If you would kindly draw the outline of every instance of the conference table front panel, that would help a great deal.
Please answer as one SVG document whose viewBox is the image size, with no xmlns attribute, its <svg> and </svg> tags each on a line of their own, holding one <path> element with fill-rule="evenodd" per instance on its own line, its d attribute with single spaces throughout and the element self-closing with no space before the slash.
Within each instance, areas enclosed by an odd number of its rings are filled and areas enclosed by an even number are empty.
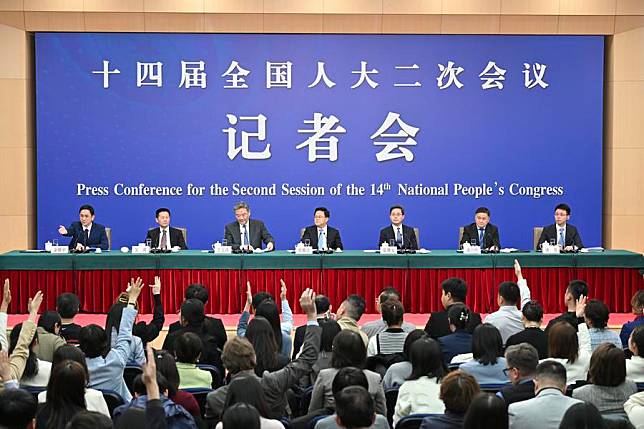
<svg viewBox="0 0 644 429">
<path fill-rule="evenodd" d="M 476 311 L 487 313 L 496 310 L 498 285 L 503 281 L 516 280 L 513 268 L 514 258 L 520 261 L 533 298 L 541 302 L 546 313 L 556 313 L 564 310 L 563 296 L 566 286 L 573 279 L 585 280 L 590 286 L 590 297 L 605 301 L 612 312 L 631 312 L 630 301 L 633 294 L 644 286 L 640 271 L 644 266 L 644 258 L 641 254 L 619 250 L 591 253 L 548 255 L 532 252 L 500 254 L 467 255 L 448 250 L 436 250 L 426 254 L 383 255 L 358 251 L 348 251 L 327 255 L 297 255 L 284 251 L 246 255 L 217 255 L 196 250 L 168 254 L 128 254 L 117 252 L 105 252 L 101 254 L 54 254 L 11 252 L 0 255 L 0 276 L 11 280 L 12 298 L 10 313 L 25 313 L 28 298 L 40 289 L 45 293 L 44 308 L 54 309 L 56 296 L 64 292 L 75 292 L 80 298 L 83 313 L 105 313 L 131 278 L 141 277 L 147 284 L 152 284 L 156 275 L 161 277 L 163 305 L 166 313 L 176 312 L 184 298 L 185 290 L 190 283 L 201 283 L 208 287 L 211 296 L 205 311 L 212 314 L 234 314 L 242 311 L 248 281 L 254 291 L 265 290 L 277 297 L 280 292 L 280 278 L 288 285 L 288 297 L 294 312 L 301 312 L 297 299 L 303 289 L 309 287 L 329 297 L 335 309 L 347 295 L 355 293 L 365 297 L 368 313 L 376 312 L 375 301 L 381 289 L 391 285 L 402 292 L 406 312 L 425 313 L 442 309 L 440 283 L 448 277 L 462 277 L 468 284 L 467 304 Z M 151 313 L 152 299 L 140 299 L 141 313 Z M 150 293 L 147 286 L 144 295 Z"/>
</svg>

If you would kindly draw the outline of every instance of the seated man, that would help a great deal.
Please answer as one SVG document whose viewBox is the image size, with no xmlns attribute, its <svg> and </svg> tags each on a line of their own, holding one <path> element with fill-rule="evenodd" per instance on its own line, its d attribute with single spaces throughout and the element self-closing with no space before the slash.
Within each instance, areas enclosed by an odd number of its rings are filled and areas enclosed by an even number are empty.
<svg viewBox="0 0 644 429">
<path fill-rule="evenodd" d="M 329 320 L 330 313 L 332 308 L 328 297 L 318 294 L 315 299 L 315 304 L 317 316 L 317 320 L 320 326 L 324 320 Z M 293 349 L 292 358 L 295 359 L 299 353 L 303 343 L 306 330 L 306 324 L 296 328 L 293 343 Z"/>
<path fill-rule="evenodd" d="M 417 240 L 416 235 L 413 228 L 403 224 L 403 221 L 405 216 L 403 207 L 399 205 L 395 205 L 390 208 L 390 214 L 391 226 L 383 228 L 380 232 L 379 240 L 377 248 L 383 243 L 389 244 L 391 240 L 394 240 L 396 246 L 401 249 L 409 249 L 418 250 L 419 246 Z"/>
<path fill-rule="evenodd" d="M 104 225 L 94 223 L 95 215 L 94 208 L 90 205 L 82 205 L 79 210 L 79 217 L 80 221 L 74 222 L 68 227 L 60 225 L 58 231 L 61 235 L 72 238 L 69 244 L 69 250 L 84 250 L 88 248 L 98 248 L 105 250 L 109 250 L 109 244 Z"/>
<path fill-rule="evenodd" d="M 167 208 L 160 208 L 156 210 L 155 219 L 160 228 L 153 228 L 148 230 L 146 238 L 151 240 L 151 247 L 156 249 L 169 250 L 176 246 L 186 251 L 187 247 L 183 234 L 181 230 L 170 226 L 170 210 Z"/>
<path fill-rule="evenodd" d="M 588 285 L 583 280 L 572 280 L 568 285 L 565 292 L 564 297 L 565 304 L 567 308 L 567 311 L 553 319 L 549 322 L 544 332 L 548 334 L 550 328 L 558 322 L 564 321 L 568 323 L 576 329 L 578 325 L 585 322 L 583 317 L 577 319 L 576 312 L 578 302 L 581 296 L 588 297 Z"/>
<path fill-rule="evenodd" d="M 376 308 L 378 312 L 382 314 L 382 304 L 391 299 L 394 299 L 402 302 L 400 293 L 394 287 L 385 287 L 376 300 Z M 370 338 L 387 329 L 387 324 L 383 318 L 364 324 L 362 327 L 363 332 Z M 416 329 L 416 326 L 407 322 L 402 322 L 402 330 L 406 332 L 411 332 Z"/>
<path fill-rule="evenodd" d="M 238 202 L 233 209 L 237 221 L 227 224 L 225 228 L 224 238 L 227 240 L 227 244 L 235 249 L 241 249 L 250 250 L 262 248 L 262 243 L 266 244 L 266 251 L 274 250 L 274 240 L 266 227 L 262 221 L 254 219 L 250 219 L 250 208 L 248 204 L 244 202 Z"/>
<path fill-rule="evenodd" d="M 336 406 L 336 413 L 328 417 L 322 419 L 316 423 L 315 429 L 365 428 L 374 429 L 388 429 L 389 425 L 385 416 L 375 413 L 375 406 L 374 401 L 368 391 L 368 383 L 364 373 L 356 368 L 348 367 L 339 371 L 334 380 L 332 388 Z"/>
<path fill-rule="evenodd" d="M 441 295 L 441 302 L 445 309 L 438 312 L 432 312 L 426 325 L 425 330 L 430 337 L 435 339 L 452 333 L 449 328 L 448 315 L 449 308 L 455 304 L 464 304 L 466 299 L 467 287 L 465 281 L 459 278 L 449 278 L 441 283 L 442 294 Z M 472 312 L 469 317 L 468 324 L 466 329 L 469 333 L 473 333 L 474 329 L 481 324 L 481 318 L 480 314 Z"/>
<path fill-rule="evenodd" d="M 500 397 L 509 405 L 515 402 L 523 401 L 535 397 L 535 385 L 533 380 L 535 375 L 536 369 L 539 363 L 538 354 L 534 347 L 526 343 L 511 346 L 506 349 L 505 356 L 507 368 L 503 371 L 507 373 L 511 385 L 502 388 L 496 395 Z"/>
<path fill-rule="evenodd" d="M 56 304 L 56 310 L 61 317 L 61 323 L 60 335 L 65 339 L 68 344 L 78 344 L 78 340 L 81 328 L 82 327 L 74 322 L 74 318 L 80 310 L 80 301 L 77 295 L 73 293 L 63 293 L 57 297 Z"/>
<path fill-rule="evenodd" d="M 475 216 L 475 222 L 464 227 L 463 234 L 459 244 L 470 243 L 474 240 L 476 245 L 480 246 L 482 250 L 490 250 L 497 251 L 501 248 L 500 243 L 498 228 L 494 225 L 490 223 L 490 212 L 488 208 L 484 207 L 480 207 L 476 209 Z"/>
<path fill-rule="evenodd" d="M 560 204 L 555 207 L 554 217 L 555 219 L 555 224 L 544 227 L 537 244 L 537 250 L 539 250 L 543 242 L 553 243 L 558 244 L 563 251 L 570 251 L 580 249 L 584 247 L 581 239 L 576 227 L 567 223 L 570 217 L 571 209 L 567 204 Z"/>
<path fill-rule="evenodd" d="M 553 361 L 544 361 L 537 366 L 534 382 L 534 387 L 536 394 L 534 398 L 511 404 L 508 409 L 510 428 L 527 429 L 559 428 L 564 415 L 571 406 L 583 402 L 565 395 L 567 377 L 565 368 L 561 363 Z"/>
<path fill-rule="evenodd" d="M 548 339 L 546 333 L 540 328 L 543 318 L 543 308 L 539 302 L 532 300 L 525 304 L 522 310 L 522 321 L 525 329 L 509 337 L 506 342 L 506 347 L 524 342 L 533 345 L 538 352 L 540 360 L 548 358 Z"/>
<path fill-rule="evenodd" d="M 36 427 L 35 420 L 38 404 L 35 398 L 28 392 L 23 390 L 17 389 L 6 389 L 0 391 L 0 427 L 4 428 L 19 429 L 31 429 Z"/>
<path fill-rule="evenodd" d="M 343 246 L 338 229 L 328 226 L 328 222 L 330 215 L 330 213 L 328 209 L 324 207 L 317 207 L 314 211 L 314 225 L 306 227 L 301 239 L 303 243 L 308 239 L 312 247 L 316 249 L 323 250 L 331 249 L 334 250 L 342 250 Z"/>
<path fill-rule="evenodd" d="M 365 311 L 366 304 L 363 298 L 356 294 L 351 294 L 347 299 L 342 302 L 336 314 L 336 319 L 342 330 L 349 330 L 358 333 L 362 339 L 366 347 L 369 342 L 368 336 L 362 331 L 357 323 Z"/>
</svg>

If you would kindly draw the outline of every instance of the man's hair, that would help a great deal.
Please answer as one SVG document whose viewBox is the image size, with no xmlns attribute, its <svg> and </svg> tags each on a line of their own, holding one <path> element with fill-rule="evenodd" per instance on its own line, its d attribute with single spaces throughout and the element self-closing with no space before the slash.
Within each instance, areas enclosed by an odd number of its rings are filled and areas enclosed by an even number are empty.
<svg viewBox="0 0 644 429">
<path fill-rule="evenodd" d="M 384 304 L 387 300 L 391 299 L 395 299 L 399 301 L 401 301 L 401 296 L 399 291 L 393 287 L 385 287 L 381 292 L 378 298 L 380 304 Z"/>
<path fill-rule="evenodd" d="M 585 315 L 592 323 L 592 328 L 602 329 L 606 328 L 609 318 L 609 310 L 607 306 L 603 302 L 599 300 L 594 299 L 588 301 L 585 310 Z"/>
<path fill-rule="evenodd" d="M 83 204 L 79 209 L 79 214 L 84 210 L 88 210 L 93 217 L 95 214 L 94 208 L 91 205 L 87 204 Z"/>
<path fill-rule="evenodd" d="M 403 214 L 404 216 L 405 212 L 404 208 L 400 205 L 394 205 L 390 207 L 390 215 L 392 211 L 396 209 L 400 209 L 402 214 Z"/>
<path fill-rule="evenodd" d="M 633 311 L 633 313 L 638 315 L 642 315 L 644 307 L 644 289 L 641 289 L 635 293 L 631 300 L 631 304 Z"/>
<path fill-rule="evenodd" d="M 67 292 L 59 295 L 57 298 L 56 304 L 57 310 L 61 317 L 66 319 L 73 318 L 80 310 L 80 301 L 77 295 L 73 293 Z"/>
<path fill-rule="evenodd" d="M 145 384 L 142 379 L 142 374 L 138 374 L 134 379 L 132 385 L 132 390 L 140 396 L 147 395 L 147 389 Z M 159 390 L 161 394 L 167 390 L 169 390 L 169 385 L 167 380 L 162 373 L 157 371 L 157 383 Z"/>
<path fill-rule="evenodd" d="M 490 210 L 486 207 L 480 207 L 476 209 L 475 214 L 481 213 L 488 214 L 486 215 L 490 216 Z"/>
<path fill-rule="evenodd" d="M 113 429 L 112 420 L 108 416 L 94 411 L 80 411 L 70 420 L 65 429 Z"/>
<path fill-rule="evenodd" d="M 479 385 L 474 377 L 467 373 L 461 370 L 457 370 L 448 374 L 441 380 L 440 389 L 440 398 L 443 402 L 446 410 L 456 413 L 464 414 L 472 400 L 480 391 Z"/>
<path fill-rule="evenodd" d="M 323 295 L 317 295 L 314 301 L 315 306 L 316 308 L 316 312 L 317 314 L 321 314 L 325 313 L 329 310 L 330 306 L 330 301 L 328 297 Z"/>
<path fill-rule="evenodd" d="M 401 302 L 397 300 L 391 299 L 381 305 L 382 318 L 388 326 L 399 325 L 403 322 L 404 308 Z"/>
<path fill-rule="evenodd" d="M 566 359 L 568 364 L 572 364 L 577 361 L 579 354 L 579 347 L 576 329 L 569 323 L 564 321 L 560 321 L 551 326 L 548 332 L 548 349 L 549 357 L 553 358 Z"/>
<path fill-rule="evenodd" d="M 236 336 L 225 342 L 221 357 L 223 365 L 230 373 L 235 374 L 241 371 L 252 370 L 256 367 L 256 358 L 254 348 L 248 339 Z"/>
<path fill-rule="evenodd" d="M 366 305 L 365 300 L 361 296 L 356 294 L 351 294 L 353 295 L 349 295 L 345 301 L 345 308 L 348 316 L 356 321 L 358 321 L 364 313 Z"/>
<path fill-rule="evenodd" d="M 373 399 L 367 389 L 361 386 L 349 386 L 338 392 L 335 398 L 336 414 L 341 425 L 347 429 L 366 428 L 370 427 L 373 423 L 375 418 L 375 407 Z"/>
<path fill-rule="evenodd" d="M 314 211 L 314 215 L 319 211 L 323 212 L 326 219 L 330 217 L 330 211 L 325 207 L 316 207 Z"/>
<path fill-rule="evenodd" d="M 260 415 L 257 409 L 252 405 L 241 402 L 228 407 L 223 413 L 222 418 L 222 427 L 226 429 L 230 428 L 261 429 L 260 420 Z"/>
<path fill-rule="evenodd" d="M 541 383 L 553 384 L 563 390 L 566 386 L 567 380 L 566 368 L 559 362 L 551 360 L 545 360 L 537 365 L 535 379 Z"/>
<path fill-rule="evenodd" d="M 518 286 L 515 282 L 507 281 L 501 283 L 499 287 L 499 295 L 503 298 L 506 305 L 516 305 L 520 298 L 520 290 Z"/>
<path fill-rule="evenodd" d="M 586 282 L 582 280 L 572 280 L 568 285 L 566 291 L 570 293 L 574 298 L 577 301 L 581 295 L 588 296 L 588 286 Z"/>
<path fill-rule="evenodd" d="M 566 211 L 567 215 L 569 215 L 571 214 L 571 210 L 570 206 L 564 203 L 560 203 L 562 204 L 558 204 L 555 208 L 555 212 L 557 210 L 562 210 Z"/>
<path fill-rule="evenodd" d="M 453 277 L 445 280 L 441 283 L 441 287 L 445 294 L 450 293 L 452 297 L 452 299 L 456 301 L 465 302 L 467 290 L 467 285 L 463 279 Z"/>
<path fill-rule="evenodd" d="M 60 315 L 55 311 L 50 310 L 43 312 L 40 316 L 38 320 L 38 327 L 42 327 L 46 331 L 50 333 L 55 333 L 55 328 L 57 324 L 60 327 L 62 323 Z"/>
<path fill-rule="evenodd" d="M 178 362 L 187 363 L 196 363 L 203 349 L 203 344 L 199 336 L 191 332 L 185 332 L 176 339 L 174 344 L 175 354 Z"/>
<path fill-rule="evenodd" d="M 632 332 L 632 341 L 637 348 L 638 356 L 644 357 L 644 325 L 640 325 L 635 328 Z"/>
<path fill-rule="evenodd" d="M 534 346 L 527 343 L 520 343 L 520 344 L 509 346 L 505 352 L 506 363 L 508 368 L 515 368 L 519 370 L 522 376 L 528 376 L 535 373 L 539 360 L 538 353 Z"/>
<path fill-rule="evenodd" d="M 260 291 L 253 295 L 252 299 L 251 304 L 254 309 L 256 309 L 265 301 L 270 300 L 274 300 L 273 296 L 269 293 L 265 291 Z"/>
<path fill-rule="evenodd" d="M 487 323 L 483 323 L 475 327 L 472 338 L 472 348 L 473 358 L 484 365 L 493 365 L 498 362 L 498 358 L 503 356 L 503 341 L 500 332 L 494 325 Z"/>
<path fill-rule="evenodd" d="M 236 211 L 240 209 L 245 209 L 249 211 L 250 211 L 250 207 L 247 203 L 243 201 L 238 201 L 233 207 L 233 211 Z"/>
<path fill-rule="evenodd" d="M 108 338 L 105 330 L 101 327 L 95 324 L 91 324 L 81 328 L 79 334 L 79 347 L 85 354 L 86 358 L 93 358 L 105 355 L 108 350 Z"/>
<path fill-rule="evenodd" d="M 345 388 L 351 386 L 360 386 L 368 390 L 369 385 L 365 374 L 363 370 L 355 367 L 344 367 L 337 372 L 332 383 L 332 392 L 334 396 Z"/>
<path fill-rule="evenodd" d="M 348 330 L 343 330 L 336 335 L 333 341 L 333 352 L 331 364 L 332 368 L 341 368 L 349 366 L 363 368 L 366 360 L 366 348 L 361 336 L 356 332 Z"/>
<path fill-rule="evenodd" d="M 333 342 L 335 338 L 342 330 L 339 324 L 335 320 L 329 319 L 320 319 L 319 325 L 322 330 L 320 345 L 320 351 L 328 352 L 329 353 L 333 351 Z"/>
<path fill-rule="evenodd" d="M 35 398 L 29 393 L 20 389 L 5 389 L 0 392 L 0 426 L 4 429 L 25 429 L 31 421 L 35 418 L 38 404 Z"/>
<path fill-rule="evenodd" d="M 192 299 L 197 299 L 205 305 L 209 298 L 209 291 L 204 285 L 195 283 L 188 285 L 188 286 L 185 292 L 185 300 Z"/>
<path fill-rule="evenodd" d="M 202 323 L 205 317 L 205 311 L 203 302 L 197 299 L 187 299 L 182 303 L 181 308 L 181 318 L 186 321 L 188 325 L 192 325 Z"/>
<path fill-rule="evenodd" d="M 607 386 L 614 387 L 623 383 L 626 377 L 626 367 L 624 354 L 622 349 L 617 347 L 611 343 L 602 343 L 596 348 L 591 357 L 588 373 L 588 381 L 599 386 Z"/>
<path fill-rule="evenodd" d="M 535 300 L 531 300 L 525 304 L 522 310 L 522 314 L 528 321 L 533 322 L 540 322 L 543 318 L 543 307 L 539 302 Z"/>
<path fill-rule="evenodd" d="M 155 218 L 158 218 L 161 213 L 163 212 L 167 212 L 169 217 L 171 214 L 170 210 L 168 208 L 162 207 L 164 208 L 158 208 L 155 213 Z"/>
</svg>

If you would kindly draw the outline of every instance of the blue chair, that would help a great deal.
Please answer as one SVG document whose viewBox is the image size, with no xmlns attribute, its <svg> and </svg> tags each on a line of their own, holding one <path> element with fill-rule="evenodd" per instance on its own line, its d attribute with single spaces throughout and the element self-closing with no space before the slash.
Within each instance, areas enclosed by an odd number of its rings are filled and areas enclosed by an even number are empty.
<svg viewBox="0 0 644 429">
<path fill-rule="evenodd" d="M 221 373 L 219 369 L 213 365 L 203 364 L 197 364 L 197 368 L 210 372 L 212 379 L 212 389 L 216 389 L 223 386 L 223 378 Z"/>
<path fill-rule="evenodd" d="M 20 389 L 25 391 L 29 393 L 38 401 L 38 396 L 41 392 L 46 391 L 46 387 L 25 386 L 21 385 Z"/>
<path fill-rule="evenodd" d="M 113 413 L 115 409 L 119 406 L 126 404 L 124 400 L 120 395 L 120 394 L 112 390 L 108 390 L 98 389 L 102 394 L 106 402 L 111 417 L 113 417 Z"/>
<path fill-rule="evenodd" d="M 431 416 L 434 414 L 411 414 L 400 419 L 396 425 L 395 429 L 417 429 L 421 426 L 423 419 L 429 416 Z"/>
<path fill-rule="evenodd" d="M 188 388 L 179 390 L 190 393 L 194 396 L 199 406 L 202 419 L 205 418 L 206 405 L 208 393 L 212 392 L 214 389 L 202 388 Z"/>
<path fill-rule="evenodd" d="M 639 392 L 640 392 L 644 391 L 644 382 L 639 382 L 635 384 L 637 384 L 638 393 Z"/>
<path fill-rule="evenodd" d="M 127 387 L 131 394 L 134 395 L 133 382 L 137 375 L 142 374 L 142 370 L 140 366 L 126 366 L 124 369 L 123 377 Z"/>
<path fill-rule="evenodd" d="M 503 388 L 510 385 L 512 383 L 490 383 L 488 384 L 481 384 L 480 387 L 481 391 L 487 392 L 488 393 L 496 393 L 502 389 Z"/>
<path fill-rule="evenodd" d="M 321 420 L 325 418 L 329 417 L 329 415 L 320 415 L 313 417 L 309 422 L 309 429 L 315 429 L 315 425 Z"/>
</svg>

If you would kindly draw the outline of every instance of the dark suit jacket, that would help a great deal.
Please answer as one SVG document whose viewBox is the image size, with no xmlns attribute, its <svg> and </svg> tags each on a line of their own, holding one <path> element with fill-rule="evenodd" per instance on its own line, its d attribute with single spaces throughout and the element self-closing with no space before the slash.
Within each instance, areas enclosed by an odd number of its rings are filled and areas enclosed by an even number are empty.
<svg viewBox="0 0 644 429">
<path fill-rule="evenodd" d="M 187 247 L 182 231 L 176 228 L 169 227 L 170 238 L 169 236 L 171 246 L 168 247 L 178 246 L 182 249 L 186 251 Z M 148 230 L 147 234 L 146 239 L 151 239 L 152 242 L 151 247 L 155 248 L 159 248 L 160 238 L 161 232 L 159 227 Z"/>
<path fill-rule="evenodd" d="M 402 227 L 403 241 L 403 245 L 397 247 L 408 249 L 418 250 L 419 246 L 417 240 L 416 235 L 413 228 L 403 224 Z M 377 246 L 378 249 L 383 242 L 389 243 L 390 240 L 396 240 L 395 232 L 393 226 L 389 226 L 384 228 L 380 230 L 379 242 Z"/>
<path fill-rule="evenodd" d="M 527 328 L 509 337 L 506 341 L 506 348 L 512 345 L 516 345 L 522 343 L 527 343 L 532 345 L 537 351 L 540 359 L 544 359 L 548 358 L 548 353 L 547 334 L 538 327 Z"/>
<path fill-rule="evenodd" d="M 338 248 L 343 249 L 343 245 L 340 236 L 339 230 L 334 228 L 327 225 L 327 235 L 326 239 L 327 243 L 327 248 L 332 249 L 336 249 Z M 301 238 L 302 243 L 305 239 L 309 239 L 312 247 L 317 250 L 318 244 L 318 230 L 317 226 L 313 225 L 306 228 Z"/>
<path fill-rule="evenodd" d="M 567 222 L 566 226 L 565 241 L 565 246 L 575 246 L 578 248 L 582 248 L 584 247 L 579 234 L 577 228 Z M 552 239 L 558 241 L 557 231 L 556 224 L 552 224 L 544 227 L 540 237 L 537 244 L 537 251 L 543 242 L 548 242 Z"/>
<path fill-rule="evenodd" d="M 262 243 L 267 244 L 272 241 L 274 245 L 274 240 L 263 222 L 259 220 L 249 219 L 247 226 L 250 230 L 249 237 L 250 245 L 254 248 L 262 248 Z M 242 245 L 241 240 L 241 235 L 239 223 L 236 221 L 226 225 L 224 238 L 226 239 L 229 246 L 238 249 Z"/>
<path fill-rule="evenodd" d="M 500 249 L 501 248 L 500 243 L 498 228 L 494 225 L 489 222 L 486 226 L 485 231 L 483 239 L 484 243 L 482 245 L 479 241 L 478 227 L 477 227 L 476 223 L 472 223 L 464 227 L 463 236 L 459 244 L 470 243 L 472 239 L 475 239 L 477 244 L 481 246 L 481 248 L 486 249 L 495 246 Z"/>
<path fill-rule="evenodd" d="M 221 350 L 218 346 L 217 341 L 212 335 L 210 335 L 206 326 L 209 321 L 205 320 L 203 324 L 189 325 L 176 330 L 166 336 L 162 348 L 174 355 L 175 351 L 175 343 L 178 338 L 185 333 L 190 332 L 195 334 L 201 339 L 202 345 L 202 352 L 199 361 L 201 363 L 216 366 L 224 375 L 224 370 L 221 358 Z"/>
<path fill-rule="evenodd" d="M 214 337 L 218 347 L 222 350 L 227 340 L 226 331 L 222 321 L 219 319 L 207 316 L 206 315 L 204 326 L 205 330 L 210 336 Z M 168 331 L 168 335 L 169 335 L 183 328 L 179 321 L 169 324 Z"/>
<path fill-rule="evenodd" d="M 69 244 L 69 248 L 72 249 L 76 247 L 77 243 L 81 243 L 87 247 L 97 247 L 102 249 L 100 250 L 109 250 L 109 244 L 104 225 L 93 223 L 92 224 L 88 240 L 85 240 L 83 228 L 82 224 L 78 221 L 72 223 L 67 229 L 67 234 L 63 235 L 67 237 L 73 237 Z"/>
<path fill-rule="evenodd" d="M 443 310 L 443 311 L 431 313 L 430 317 L 426 325 L 425 330 L 430 337 L 435 339 L 452 333 L 449 328 L 447 309 Z M 468 321 L 467 332 L 472 333 L 476 326 L 482 323 L 481 320 L 480 314 L 472 312 Z"/>
</svg>

